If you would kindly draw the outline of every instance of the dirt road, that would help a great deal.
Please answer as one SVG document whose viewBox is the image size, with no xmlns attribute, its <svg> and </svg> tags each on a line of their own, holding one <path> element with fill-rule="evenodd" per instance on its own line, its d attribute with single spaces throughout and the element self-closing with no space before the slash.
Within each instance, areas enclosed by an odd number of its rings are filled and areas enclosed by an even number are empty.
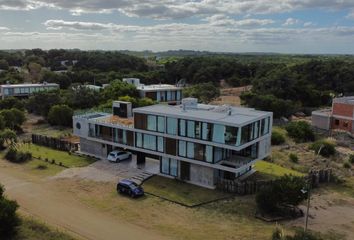
<svg viewBox="0 0 354 240">
<path fill-rule="evenodd" d="M 22 173 L 10 168 L 5 168 L 0 166 L 0 182 L 6 187 L 6 194 L 9 198 L 14 199 L 19 203 L 21 212 L 34 216 L 51 225 L 67 231 L 75 237 L 80 239 L 99 240 L 131 240 L 141 239 L 148 240 L 166 239 L 153 233 L 148 230 L 128 223 L 95 210 L 84 205 L 70 195 L 62 192 L 58 193 L 51 186 L 50 182 L 45 182 Z"/>
</svg>

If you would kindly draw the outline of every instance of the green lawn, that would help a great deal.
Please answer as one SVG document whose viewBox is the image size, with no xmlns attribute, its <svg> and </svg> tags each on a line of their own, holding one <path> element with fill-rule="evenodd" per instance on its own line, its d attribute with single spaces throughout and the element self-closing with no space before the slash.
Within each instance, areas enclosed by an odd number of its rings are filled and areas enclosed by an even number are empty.
<svg viewBox="0 0 354 240">
<path fill-rule="evenodd" d="M 16 240 L 68 240 L 75 240 L 72 237 L 62 232 L 53 229 L 44 224 L 32 219 L 25 217 L 23 218 L 22 219 L 22 223 L 18 230 L 18 235 L 13 239 Z"/>
<path fill-rule="evenodd" d="M 31 152 L 33 157 L 35 158 L 39 158 L 42 160 L 48 159 L 50 161 L 55 160 L 56 163 L 62 162 L 62 164 L 68 167 L 83 167 L 88 165 L 94 162 L 96 160 L 88 157 L 83 157 L 74 155 L 64 151 L 60 151 L 45 147 L 37 145 L 31 144 L 21 144 L 17 146 L 20 151 L 27 151 Z"/>
<path fill-rule="evenodd" d="M 154 195 L 159 196 L 168 200 L 180 203 L 188 206 L 192 206 L 203 203 L 208 202 L 219 199 L 225 198 L 231 196 L 231 195 L 220 191 L 208 189 L 200 187 L 173 179 L 171 179 L 159 176 L 155 176 L 144 182 L 143 186 L 146 193 L 150 193 Z"/>
<path fill-rule="evenodd" d="M 259 161 L 255 164 L 255 168 L 257 171 L 258 176 L 264 176 L 265 179 L 275 178 L 280 177 L 286 175 L 303 176 L 304 174 L 294 170 L 282 167 L 282 166 L 272 163 L 264 161 Z"/>
</svg>

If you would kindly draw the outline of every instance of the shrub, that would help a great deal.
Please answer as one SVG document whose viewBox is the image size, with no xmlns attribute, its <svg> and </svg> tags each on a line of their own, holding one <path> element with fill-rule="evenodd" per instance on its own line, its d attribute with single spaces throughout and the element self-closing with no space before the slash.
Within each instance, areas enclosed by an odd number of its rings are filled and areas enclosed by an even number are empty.
<svg viewBox="0 0 354 240">
<path fill-rule="evenodd" d="M 281 206 L 290 205 L 295 206 L 299 204 L 303 200 L 308 196 L 301 191 L 306 185 L 305 179 L 301 177 L 293 176 L 289 175 L 285 175 L 274 182 L 270 185 L 265 187 L 259 191 L 256 195 L 256 200 L 257 206 L 260 211 L 269 213 L 273 213 L 280 209 Z"/>
<path fill-rule="evenodd" d="M 16 163 L 23 163 L 27 161 L 32 159 L 32 154 L 29 152 L 24 152 L 18 151 L 13 147 L 11 147 L 7 152 L 5 156 L 5 158 L 11 162 Z"/>
<path fill-rule="evenodd" d="M 343 165 L 344 168 L 350 169 L 351 168 L 351 164 L 348 162 L 344 162 Z"/>
<path fill-rule="evenodd" d="M 16 227 L 20 225 L 20 220 L 16 213 L 17 207 L 18 209 L 18 204 L 14 201 L 9 200 L 5 198 L 3 194 L 4 190 L 3 186 L 0 185 L 0 238 L 3 239 L 11 239 L 16 233 Z"/>
<path fill-rule="evenodd" d="M 314 233 L 310 231 L 296 230 L 295 234 L 292 236 L 287 235 L 285 236 L 279 228 L 276 228 L 272 235 L 272 240 L 324 240 L 324 238 L 319 234 Z"/>
<path fill-rule="evenodd" d="M 354 164 L 354 154 L 350 154 L 349 157 L 348 161 L 352 164 Z"/>
<path fill-rule="evenodd" d="M 36 168 L 40 170 L 44 170 L 48 168 L 48 166 L 44 164 L 38 164 Z"/>
<path fill-rule="evenodd" d="M 296 121 L 298 122 L 293 122 L 289 123 L 286 127 L 286 131 L 287 131 L 289 136 L 293 138 L 295 141 L 296 142 L 301 142 L 314 141 L 315 137 L 314 133 L 311 127 L 307 122 L 303 121 Z"/>
<path fill-rule="evenodd" d="M 290 153 L 289 156 L 289 160 L 294 163 L 298 163 L 298 159 L 299 160 L 297 155 L 294 153 Z"/>
<path fill-rule="evenodd" d="M 51 125 L 68 126 L 70 127 L 72 125 L 72 121 L 73 111 L 69 106 L 65 105 L 56 105 L 52 107 L 51 107 L 49 112 L 48 115 L 48 121 Z"/>
<path fill-rule="evenodd" d="M 285 137 L 280 131 L 274 130 L 272 132 L 271 141 L 272 145 L 281 145 L 281 144 L 285 143 Z"/>
<path fill-rule="evenodd" d="M 335 148 L 335 144 L 334 143 L 327 140 L 319 140 L 312 144 L 310 147 L 311 150 L 315 151 L 316 154 L 320 153 L 319 154 L 324 157 L 328 157 L 335 154 L 336 150 Z"/>
</svg>

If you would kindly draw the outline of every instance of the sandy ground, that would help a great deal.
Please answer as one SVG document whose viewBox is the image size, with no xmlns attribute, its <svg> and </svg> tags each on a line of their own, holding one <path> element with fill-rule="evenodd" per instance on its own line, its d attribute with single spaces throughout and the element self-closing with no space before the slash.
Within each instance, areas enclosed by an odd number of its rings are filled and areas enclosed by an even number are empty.
<svg viewBox="0 0 354 240">
<path fill-rule="evenodd" d="M 338 233 L 344 233 L 348 240 L 354 239 L 354 198 L 345 197 L 336 193 L 328 192 L 323 193 L 318 193 L 314 194 L 311 198 L 310 212 L 309 217 L 308 227 L 313 230 L 325 233 L 329 231 L 335 231 Z M 305 218 L 301 218 L 290 222 L 287 224 L 291 225 L 303 227 L 305 223 Z M 301 206 L 301 207 L 306 214 L 306 206 Z"/>
<path fill-rule="evenodd" d="M 244 86 L 246 87 L 230 88 L 222 88 L 220 97 L 219 97 L 210 103 L 212 104 L 221 105 L 225 104 L 233 106 L 241 106 L 241 101 L 239 96 L 240 96 L 242 92 L 246 91 L 251 89 L 251 86 Z"/>
<path fill-rule="evenodd" d="M 39 179 L 7 166 L 2 163 L 0 167 L 0 182 L 6 187 L 6 194 L 9 198 L 14 199 L 20 204 L 20 212 L 37 217 L 49 224 L 65 230 L 74 236 L 80 239 L 97 240 L 117 240 L 121 239 L 126 240 L 146 239 L 156 240 L 164 238 L 146 229 L 126 222 L 122 219 L 114 218 L 95 209 L 87 207 L 81 203 L 71 195 L 65 192 L 57 192 L 53 186 L 52 180 Z"/>
</svg>

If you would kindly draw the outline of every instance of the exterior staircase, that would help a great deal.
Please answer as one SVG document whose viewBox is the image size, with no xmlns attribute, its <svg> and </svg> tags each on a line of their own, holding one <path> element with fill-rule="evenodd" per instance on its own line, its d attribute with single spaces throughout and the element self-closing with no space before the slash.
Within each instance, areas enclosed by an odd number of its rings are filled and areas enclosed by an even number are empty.
<svg viewBox="0 0 354 240">
<path fill-rule="evenodd" d="M 144 171 L 142 172 L 141 172 L 137 174 L 130 178 L 130 180 L 134 181 L 135 182 L 140 185 L 147 180 L 155 175 L 155 174 Z"/>
</svg>

